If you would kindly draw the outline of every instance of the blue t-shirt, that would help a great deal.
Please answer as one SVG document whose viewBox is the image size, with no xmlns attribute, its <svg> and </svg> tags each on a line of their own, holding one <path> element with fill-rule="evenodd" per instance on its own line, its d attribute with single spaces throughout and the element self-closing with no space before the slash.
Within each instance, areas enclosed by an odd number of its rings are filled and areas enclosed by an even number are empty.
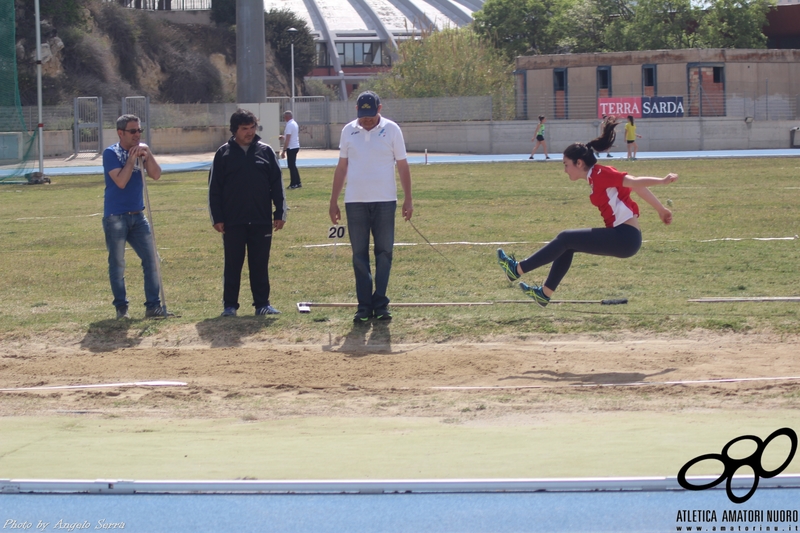
<svg viewBox="0 0 800 533">
<path fill-rule="evenodd" d="M 135 211 L 140 211 L 144 210 L 143 195 L 143 186 L 141 170 L 137 167 L 133 172 L 130 179 L 124 188 L 119 188 L 109 175 L 109 171 L 124 167 L 128 158 L 128 151 L 123 149 L 118 142 L 103 151 L 103 160 L 105 184 L 104 203 L 104 217 Z"/>
</svg>

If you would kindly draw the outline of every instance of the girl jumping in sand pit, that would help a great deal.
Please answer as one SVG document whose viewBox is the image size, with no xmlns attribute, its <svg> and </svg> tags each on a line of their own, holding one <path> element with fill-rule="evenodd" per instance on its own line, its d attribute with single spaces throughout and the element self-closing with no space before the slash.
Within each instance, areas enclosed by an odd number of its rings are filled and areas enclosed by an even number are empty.
<svg viewBox="0 0 800 533">
<path fill-rule="evenodd" d="M 563 153 L 564 168 L 571 181 L 586 179 L 591 187 L 590 202 L 599 209 L 605 224 L 603 228 L 576 229 L 563 231 L 552 241 L 523 261 L 516 261 L 513 255 L 509 256 L 501 249 L 497 250 L 498 261 L 509 281 L 515 281 L 524 274 L 542 266 L 552 263 L 547 279 L 542 286 L 530 286 L 522 282 L 519 284 L 524 293 L 543 307 L 549 303 L 552 296 L 571 266 L 573 255 L 577 252 L 623 258 L 633 257 L 638 251 L 642 242 L 638 206 L 630 197 L 631 190 L 654 208 L 664 224 L 671 224 L 673 213 L 662 204 L 647 187 L 672 183 L 678 179 L 678 174 L 671 173 L 663 178 L 630 176 L 611 167 L 598 164 L 595 152 L 604 152 L 612 142 L 613 128 L 606 128 L 601 136 L 587 144 L 573 143 Z"/>
</svg>

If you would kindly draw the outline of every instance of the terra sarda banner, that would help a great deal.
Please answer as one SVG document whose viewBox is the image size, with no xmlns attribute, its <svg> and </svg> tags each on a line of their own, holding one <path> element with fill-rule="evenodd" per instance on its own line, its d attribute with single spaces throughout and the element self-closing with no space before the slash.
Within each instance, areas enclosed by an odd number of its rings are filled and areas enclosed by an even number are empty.
<svg viewBox="0 0 800 533">
<path fill-rule="evenodd" d="M 684 116 L 683 96 L 658 96 L 650 97 L 645 96 L 641 97 L 618 97 L 598 98 L 598 119 L 611 114 L 620 117 L 626 117 L 630 115 L 636 118 L 668 118 Z"/>
</svg>

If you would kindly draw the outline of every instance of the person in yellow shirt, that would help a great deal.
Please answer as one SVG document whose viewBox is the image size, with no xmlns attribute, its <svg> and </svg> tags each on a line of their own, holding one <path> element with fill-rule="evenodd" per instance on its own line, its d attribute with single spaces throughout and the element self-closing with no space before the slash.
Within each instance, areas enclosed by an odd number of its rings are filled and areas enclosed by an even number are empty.
<svg viewBox="0 0 800 533">
<path fill-rule="evenodd" d="M 628 122 L 625 125 L 625 133 L 627 145 L 627 159 L 635 161 L 638 149 L 636 141 L 637 138 L 642 138 L 641 135 L 636 134 L 636 127 L 634 123 L 634 117 L 628 114 L 627 118 Z"/>
</svg>

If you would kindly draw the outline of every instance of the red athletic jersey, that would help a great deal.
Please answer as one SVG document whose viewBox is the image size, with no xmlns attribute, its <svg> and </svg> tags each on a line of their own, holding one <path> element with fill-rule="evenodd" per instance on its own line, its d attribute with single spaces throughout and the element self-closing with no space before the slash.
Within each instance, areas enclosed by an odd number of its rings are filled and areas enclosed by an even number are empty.
<svg viewBox="0 0 800 533">
<path fill-rule="evenodd" d="M 638 217 L 639 213 L 638 205 L 630 197 L 631 189 L 623 186 L 623 179 L 628 173 L 618 171 L 612 167 L 595 164 L 590 171 L 587 179 L 592 189 L 590 200 L 600 211 L 606 227 L 615 227 L 625 222 L 634 216 Z"/>
</svg>

